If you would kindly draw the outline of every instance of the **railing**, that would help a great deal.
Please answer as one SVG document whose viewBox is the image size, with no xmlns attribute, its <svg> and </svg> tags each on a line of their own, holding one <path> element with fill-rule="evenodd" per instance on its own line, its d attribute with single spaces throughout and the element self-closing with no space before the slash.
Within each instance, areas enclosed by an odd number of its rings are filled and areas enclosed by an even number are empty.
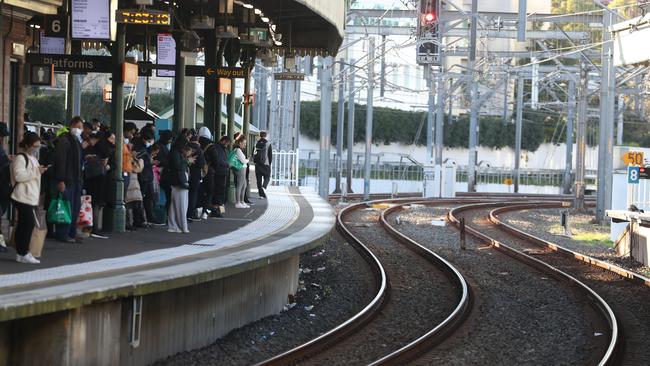
<svg viewBox="0 0 650 366">
<path fill-rule="evenodd" d="M 548 186 L 561 187 L 563 182 L 564 170 L 532 169 L 520 169 L 520 184 L 534 186 Z M 489 167 L 491 168 L 478 168 L 476 174 L 476 184 L 502 184 L 509 179 L 514 180 L 514 169 Z M 458 166 L 456 180 L 458 182 L 468 182 L 468 170 L 466 166 Z M 586 171 L 586 184 L 591 185 L 595 184 L 596 171 Z"/>
<path fill-rule="evenodd" d="M 55 132 L 60 129 L 66 126 L 61 125 L 57 125 L 47 124 L 39 122 L 27 122 L 27 121 L 23 124 L 28 127 L 29 130 L 34 129 L 34 131 L 31 131 L 36 133 L 40 136 L 42 128 L 49 129 L 53 130 Z"/>
<path fill-rule="evenodd" d="M 273 149 L 273 160 L 271 166 L 271 184 L 279 186 L 298 186 L 299 180 L 298 173 L 299 149 L 286 151 L 282 150 L 278 151 Z"/>
</svg>

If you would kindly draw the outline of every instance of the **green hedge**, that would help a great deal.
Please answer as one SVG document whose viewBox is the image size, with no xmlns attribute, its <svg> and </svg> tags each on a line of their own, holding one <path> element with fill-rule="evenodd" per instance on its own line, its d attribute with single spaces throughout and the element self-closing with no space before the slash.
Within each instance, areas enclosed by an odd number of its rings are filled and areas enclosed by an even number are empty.
<svg viewBox="0 0 650 366">
<path fill-rule="evenodd" d="M 406 111 L 379 107 L 374 109 L 373 136 L 373 142 L 381 144 L 400 143 L 411 145 L 415 142 L 418 145 L 426 145 L 426 113 Z M 506 146 L 514 146 L 515 127 L 513 123 L 504 124 L 502 118 L 496 117 L 482 116 L 480 120 L 479 137 L 479 144 L 483 146 L 502 148 Z M 546 117 L 537 113 L 526 111 L 524 115 L 524 122 L 522 134 L 522 148 L 535 151 L 545 140 L 545 122 Z M 468 147 L 469 116 L 461 115 L 450 124 L 446 115 L 444 126 L 444 144 L 448 147 Z M 301 102 L 301 132 L 309 138 L 318 139 L 320 134 L 320 102 Z M 365 141 L 365 126 L 366 114 L 365 105 L 356 105 L 355 114 L 355 142 Z M 336 105 L 332 103 L 332 142 L 336 145 Z M 419 137 L 416 142 L 416 135 L 421 123 L 423 127 Z M 346 126 L 345 135 L 348 135 Z M 347 122 L 347 109 L 345 118 Z"/>
</svg>

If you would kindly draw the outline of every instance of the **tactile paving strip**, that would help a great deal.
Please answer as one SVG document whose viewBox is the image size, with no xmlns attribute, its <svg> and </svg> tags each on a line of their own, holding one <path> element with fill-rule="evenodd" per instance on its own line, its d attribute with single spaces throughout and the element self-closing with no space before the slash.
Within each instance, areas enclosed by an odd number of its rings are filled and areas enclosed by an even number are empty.
<svg viewBox="0 0 650 366">
<path fill-rule="evenodd" d="M 224 248 L 237 246 L 266 237 L 292 224 L 298 217 L 301 209 L 284 187 L 268 187 L 268 206 L 264 213 L 256 220 L 232 232 L 192 243 L 171 248 L 149 251 L 131 255 L 45 269 L 31 271 L 17 274 L 0 275 L 0 288 L 50 281 L 110 271 L 120 270 L 159 263 L 207 252 L 216 251 Z"/>
</svg>

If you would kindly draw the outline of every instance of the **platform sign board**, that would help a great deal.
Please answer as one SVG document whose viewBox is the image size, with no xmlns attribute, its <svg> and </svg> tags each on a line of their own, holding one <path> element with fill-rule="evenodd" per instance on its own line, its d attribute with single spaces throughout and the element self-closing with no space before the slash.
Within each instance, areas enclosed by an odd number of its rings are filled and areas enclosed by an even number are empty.
<svg viewBox="0 0 650 366">
<path fill-rule="evenodd" d="M 49 65 L 42 65 L 32 64 L 30 68 L 30 85 L 47 86 L 53 86 L 54 80 L 54 68 L 51 64 Z"/>
<path fill-rule="evenodd" d="M 111 31 L 110 3 L 109 0 L 71 0 L 72 39 L 91 39 L 106 40 L 110 39 Z"/>
<path fill-rule="evenodd" d="M 65 38 L 61 37 L 51 37 L 47 36 L 41 31 L 40 40 L 40 54 L 65 54 Z"/>
<path fill-rule="evenodd" d="M 47 37 L 58 37 L 65 38 L 67 34 L 68 28 L 67 17 L 60 15 L 45 15 L 45 27 L 44 32 Z"/>
<path fill-rule="evenodd" d="M 113 69 L 112 57 L 108 56 L 69 55 L 55 55 L 33 54 L 27 54 L 27 62 L 31 64 L 48 65 L 53 65 L 54 71 L 59 72 L 86 73 L 111 73 Z"/>
<path fill-rule="evenodd" d="M 643 152 L 633 151 L 629 151 L 621 156 L 621 160 L 628 166 L 642 166 L 644 163 L 644 154 Z"/>
<path fill-rule="evenodd" d="M 279 73 L 275 73 L 274 75 L 274 79 L 276 80 L 291 81 L 303 81 L 305 77 L 305 73 L 286 72 L 283 72 Z"/>
<path fill-rule="evenodd" d="M 638 64 L 650 60 L 650 48 L 646 47 L 648 38 L 650 38 L 650 13 L 644 16 L 635 18 L 613 25 L 610 29 L 613 33 L 613 54 L 614 66 L 621 66 Z"/>
<path fill-rule="evenodd" d="M 628 168 L 628 175 L 627 173 L 628 180 L 628 184 L 639 184 L 640 178 L 640 167 L 636 167 L 630 166 Z"/>
<path fill-rule="evenodd" d="M 175 65 L 176 59 L 176 42 L 171 34 L 162 33 L 157 35 L 157 64 L 166 65 Z M 156 73 L 158 77 L 174 77 L 175 71 L 173 70 L 157 69 Z"/>
<path fill-rule="evenodd" d="M 200 77 L 206 77 L 229 78 L 246 78 L 248 74 L 246 68 L 228 67 L 207 66 L 197 65 L 186 65 L 185 76 Z"/>
</svg>

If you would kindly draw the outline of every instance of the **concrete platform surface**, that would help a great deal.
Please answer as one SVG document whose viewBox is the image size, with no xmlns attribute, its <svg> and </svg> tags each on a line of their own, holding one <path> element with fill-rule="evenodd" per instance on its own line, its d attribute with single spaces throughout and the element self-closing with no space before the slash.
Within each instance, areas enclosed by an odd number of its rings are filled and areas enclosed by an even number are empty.
<svg viewBox="0 0 650 366">
<path fill-rule="evenodd" d="M 155 230 L 115 236 L 108 240 L 94 240 L 93 245 L 104 245 L 103 250 L 115 255 L 103 259 L 83 261 L 84 256 L 69 259 L 74 263 L 24 272 L 0 275 L 0 321 L 15 319 L 70 309 L 104 300 L 137 295 L 144 295 L 207 282 L 284 260 L 317 246 L 329 233 L 334 225 L 335 218 L 332 208 L 312 191 L 297 188 L 274 187 L 268 191 L 268 204 L 260 204 L 230 220 L 209 220 L 203 223 L 195 223 L 189 228 L 193 233 L 186 236 Z M 149 245 L 161 248 L 127 255 L 119 255 Z M 134 248 L 124 248 L 132 237 Z M 83 250 L 84 243 L 71 250 Z M 63 259 L 45 259 L 55 263 Z M 114 241 L 116 248 L 112 251 L 111 246 Z"/>
</svg>

